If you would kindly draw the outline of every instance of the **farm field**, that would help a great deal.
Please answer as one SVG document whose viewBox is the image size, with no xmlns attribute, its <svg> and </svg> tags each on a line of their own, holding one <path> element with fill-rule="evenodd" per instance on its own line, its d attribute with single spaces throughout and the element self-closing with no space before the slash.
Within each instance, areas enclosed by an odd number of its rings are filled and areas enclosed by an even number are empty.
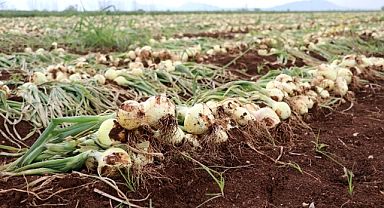
<svg viewBox="0 0 384 208">
<path fill-rule="evenodd" d="M 0 17 L 0 175 L 0 207 L 317 207 L 384 207 L 384 88 L 384 12 L 244 13 L 137 13 L 116 15 L 112 12 L 66 14 L 54 13 L 47 17 L 40 17 L 27 13 L 22 17 Z"/>
</svg>

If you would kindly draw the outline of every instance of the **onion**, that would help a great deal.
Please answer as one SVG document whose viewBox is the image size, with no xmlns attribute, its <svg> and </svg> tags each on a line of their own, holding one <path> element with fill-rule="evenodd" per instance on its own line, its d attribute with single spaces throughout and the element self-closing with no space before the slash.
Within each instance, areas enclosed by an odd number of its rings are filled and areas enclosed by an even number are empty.
<svg viewBox="0 0 384 208">
<path fill-rule="evenodd" d="M 250 121 L 255 120 L 255 119 L 251 113 L 246 109 L 242 107 L 236 107 L 231 115 L 231 118 L 235 120 L 240 126 L 244 126 L 248 124 Z"/>
<path fill-rule="evenodd" d="M 163 117 L 167 115 L 170 115 L 175 116 L 175 108 L 176 108 L 174 104 L 171 100 L 167 98 L 165 94 L 158 94 L 160 95 L 153 96 L 149 98 L 143 103 L 143 107 L 145 114 L 145 122 L 150 126 L 157 129 L 159 126 L 159 120 Z"/>
<path fill-rule="evenodd" d="M 296 85 L 292 82 L 285 82 L 281 83 L 281 84 L 283 88 L 283 91 L 287 93 L 292 96 L 294 95 L 297 90 L 297 89 Z"/>
<path fill-rule="evenodd" d="M 316 92 L 312 90 L 309 90 L 304 94 L 307 95 L 308 97 L 315 98 L 318 96 L 318 92 L 317 94 Z"/>
<path fill-rule="evenodd" d="M 211 110 L 213 115 L 216 116 L 217 116 L 217 111 L 218 107 L 222 106 L 221 105 L 218 101 L 212 100 L 208 101 L 206 104 Z"/>
<path fill-rule="evenodd" d="M 317 93 L 324 99 L 326 99 L 330 97 L 330 95 L 328 91 L 318 86 L 315 86 Z"/>
<path fill-rule="evenodd" d="M 313 108 L 314 102 L 310 96 L 300 95 L 296 96 L 292 99 L 298 99 L 304 101 L 308 109 L 309 109 Z"/>
<path fill-rule="evenodd" d="M 138 169 L 143 166 L 148 164 L 153 163 L 154 160 L 153 155 L 149 154 L 144 154 L 147 153 L 152 153 L 152 148 L 149 141 L 144 141 L 146 142 L 143 142 L 136 144 L 138 150 L 144 153 L 132 153 L 132 157 L 134 168 L 136 168 Z"/>
<path fill-rule="evenodd" d="M 210 134 L 210 138 L 212 138 L 213 142 L 216 143 L 222 143 L 226 142 L 229 138 L 229 137 L 226 131 L 222 126 L 218 125 L 214 127 L 211 136 Z"/>
<path fill-rule="evenodd" d="M 356 62 L 356 58 L 355 60 L 356 56 L 354 55 L 349 55 L 345 56 L 340 64 L 340 66 L 347 67 L 355 67 L 357 63 Z"/>
<path fill-rule="evenodd" d="M 208 131 L 208 130 L 212 125 L 214 121 L 214 117 L 211 110 L 209 108 L 205 103 L 199 103 L 197 104 L 196 104 L 187 111 L 185 117 L 184 122 L 184 126 L 187 132 L 193 134 L 200 135 L 198 134 L 203 134 Z"/>
<path fill-rule="evenodd" d="M 121 73 L 121 71 L 120 70 L 116 70 L 116 68 L 112 67 L 106 71 L 104 75 L 106 79 L 111 80 L 113 80 L 118 77 Z"/>
<path fill-rule="evenodd" d="M 247 103 L 243 106 L 249 111 L 252 110 L 256 111 L 260 109 L 260 107 L 254 103 Z"/>
<path fill-rule="evenodd" d="M 142 104 L 137 102 L 138 101 L 130 100 L 126 100 L 120 107 L 117 111 L 117 120 L 122 127 L 128 130 L 132 130 L 137 129 L 140 125 L 144 123 L 145 119 L 145 115 L 144 108 Z"/>
<path fill-rule="evenodd" d="M 344 78 L 340 77 L 338 77 L 335 82 L 335 85 L 334 92 L 342 96 L 346 95 L 348 91 L 348 87 L 347 82 Z"/>
<path fill-rule="evenodd" d="M 217 45 L 213 46 L 213 48 L 214 52 L 219 53 L 217 52 L 221 52 L 221 48 L 220 45 Z"/>
<path fill-rule="evenodd" d="M 189 58 L 188 54 L 186 52 L 182 52 L 180 55 L 180 60 L 184 62 L 187 62 Z"/>
<path fill-rule="evenodd" d="M 303 115 L 307 113 L 308 113 L 308 107 L 305 100 L 302 98 L 294 97 L 291 102 L 291 105 L 294 111 L 295 111 L 301 115 Z"/>
<path fill-rule="evenodd" d="M 350 69 L 343 67 L 339 67 L 341 68 L 338 68 L 337 76 L 340 77 L 341 77 L 346 80 L 347 84 L 350 84 L 352 82 L 353 74 Z"/>
<path fill-rule="evenodd" d="M 272 108 L 281 119 L 284 120 L 290 117 L 291 113 L 291 110 L 288 104 L 284 102 L 276 102 L 271 106 Z"/>
<path fill-rule="evenodd" d="M 97 82 L 98 84 L 103 85 L 105 84 L 106 80 L 104 76 L 100 74 L 96 74 L 94 77 L 94 78 Z"/>
<path fill-rule="evenodd" d="M 176 129 L 177 128 L 176 132 L 171 137 L 169 140 L 172 144 L 180 144 L 183 140 L 185 136 L 185 134 L 183 130 L 179 127 L 177 125 Z"/>
<path fill-rule="evenodd" d="M 280 123 L 280 119 L 278 115 L 277 115 L 275 111 L 268 107 L 260 108 L 260 109 L 256 111 L 250 111 L 250 113 L 254 116 L 257 121 L 261 122 L 265 122 L 266 126 L 271 128 L 276 126 L 276 125 Z"/>
<path fill-rule="evenodd" d="M 257 54 L 260 56 L 268 56 L 268 51 L 265 49 L 259 49 L 258 51 L 257 49 Z"/>
<path fill-rule="evenodd" d="M 107 119 L 101 124 L 98 131 L 97 130 L 97 135 L 98 141 L 102 144 L 106 146 L 109 146 L 120 143 L 125 140 L 125 136 L 126 136 L 123 130 L 124 129 L 119 129 L 120 126 L 116 119 Z M 115 134 L 114 133 L 111 139 L 111 132 L 113 129 L 118 130 Z"/>
<path fill-rule="evenodd" d="M 360 65 L 361 67 L 365 67 L 364 68 L 373 66 L 374 64 L 371 60 L 363 55 L 360 57 L 360 58 L 362 62 Z"/>
<path fill-rule="evenodd" d="M 282 101 L 284 97 L 284 93 L 279 89 L 275 88 L 271 89 L 268 89 L 267 91 L 267 95 L 271 98 L 276 101 Z"/>
<path fill-rule="evenodd" d="M 73 82 L 77 82 L 81 80 L 82 78 L 80 74 L 78 73 L 74 73 L 76 74 L 73 74 L 69 76 L 69 80 Z"/>
<path fill-rule="evenodd" d="M 276 113 L 282 120 L 288 119 L 291 114 L 291 110 L 288 104 L 284 102 L 277 102 L 267 96 L 260 94 L 260 99 L 269 105 Z"/>
<path fill-rule="evenodd" d="M 139 77 L 143 75 L 143 69 L 141 68 L 136 68 L 132 69 L 129 73 L 134 76 Z"/>
<path fill-rule="evenodd" d="M 130 59 L 131 60 L 135 60 L 136 59 L 136 55 L 134 51 L 133 52 L 132 50 L 128 52 L 126 57 Z"/>
<path fill-rule="evenodd" d="M 273 79 L 272 81 L 270 81 L 266 84 L 266 88 L 267 90 L 272 89 L 276 88 L 275 87 L 274 81 L 275 82 Z"/>
<path fill-rule="evenodd" d="M 193 134 L 187 134 L 189 133 L 185 134 L 185 141 L 190 143 L 194 146 L 192 147 L 198 148 L 196 147 L 201 147 L 200 145 L 200 141 L 198 139 L 197 135 Z"/>
<path fill-rule="evenodd" d="M 240 106 L 239 100 L 238 102 L 236 99 L 230 98 L 228 98 L 226 99 L 222 101 L 221 100 L 221 105 L 223 108 L 225 113 L 229 115 L 232 115 L 234 110 L 238 107 Z"/>
<path fill-rule="evenodd" d="M 132 167 L 132 162 L 130 157 L 126 151 L 120 148 L 110 148 L 108 149 L 102 153 L 98 159 L 98 168 L 97 168 L 99 175 L 106 176 L 115 176 L 120 174 L 120 171 L 124 172 L 124 171 Z"/>
<path fill-rule="evenodd" d="M 130 62 L 128 67 L 130 68 L 128 69 L 132 69 L 130 70 L 137 68 L 144 68 L 144 67 L 143 63 L 139 62 Z"/>
<path fill-rule="evenodd" d="M 56 74 L 56 79 L 54 80 L 58 81 L 63 82 L 63 81 L 68 79 L 67 74 L 60 71 L 59 70 Z"/>
<path fill-rule="evenodd" d="M 335 81 L 337 77 L 337 72 L 332 68 L 328 65 L 324 64 L 320 64 L 318 67 L 317 75 L 320 75 L 327 79 L 329 79 L 333 81 Z"/>
<path fill-rule="evenodd" d="M 329 79 L 324 79 L 320 82 L 319 86 L 323 88 L 324 89 L 329 90 L 327 91 L 333 90 L 334 86 L 334 81 L 333 81 Z"/>
<path fill-rule="evenodd" d="M 281 82 L 281 83 L 288 82 L 293 82 L 293 78 L 290 76 L 286 74 L 278 74 L 280 75 L 276 76 L 275 80 Z"/>
<path fill-rule="evenodd" d="M 34 72 L 32 76 L 30 81 L 35 84 L 38 85 L 42 84 L 48 81 L 45 75 L 41 72 Z"/>
<path fill-rule="evenodd" d="M 0 84 L 1 88 L 0 86 L 0 91 L 4 91 L 5 92 L 5 96 L 7 100 L 10 96 L 11 94 L 11 92 L 8 86 L 7 85 L 3 85 L 3 84 L 0 80 Z"/>
<path fill-rule="evenodd" d="M 126 86 L 130 85 L 130 83 L 126 78 L 122 76 L 119 76 L 114 79 L 112 80 L 115 82 L 120 86 Z"/>
</svg>

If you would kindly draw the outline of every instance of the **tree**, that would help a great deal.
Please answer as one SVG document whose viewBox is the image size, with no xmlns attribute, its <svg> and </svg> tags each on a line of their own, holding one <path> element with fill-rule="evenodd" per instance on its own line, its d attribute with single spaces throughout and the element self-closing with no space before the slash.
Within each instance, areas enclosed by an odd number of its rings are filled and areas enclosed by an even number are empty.
<svg viewBox="0 0 384 208">
<path fill-rule="evenodd" d="M 383 7 L 382 5 L 381 10 L 384 11 L 384 6 Z"/>
</svg>

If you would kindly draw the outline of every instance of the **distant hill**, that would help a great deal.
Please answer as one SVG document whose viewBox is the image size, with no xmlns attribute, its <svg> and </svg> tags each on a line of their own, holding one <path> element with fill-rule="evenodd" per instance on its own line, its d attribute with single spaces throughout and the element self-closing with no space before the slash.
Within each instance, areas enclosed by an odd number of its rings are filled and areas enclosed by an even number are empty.
<svg viewBox="0 0 384 208">
<path fill-rule="evenodd" d="M 270 11 L 319 11 L 335 11 L 352 10 L 351 8 L 343 7 L 337 5 L 331 2 L 324 0 L 306 0 L 302 1 L 298 1 L 282 5 L 269 8 L 263 10 Z"/>
</svg>

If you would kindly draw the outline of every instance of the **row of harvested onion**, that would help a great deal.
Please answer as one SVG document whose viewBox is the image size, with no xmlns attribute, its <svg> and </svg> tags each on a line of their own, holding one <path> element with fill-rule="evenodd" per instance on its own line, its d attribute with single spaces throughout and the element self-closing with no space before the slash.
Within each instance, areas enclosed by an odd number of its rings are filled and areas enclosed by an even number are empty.
<svg viewBox="0 0 384 208">
<path fill-rule="evenodd" d="M 285 74 L 281 74 L 267 84 L 267 88 L 253 93 L 268 106 L 261 108 L 253 102 L 241 103 L 236 99 L 230 98 L 220 101 L 211 100 L 205 103 L 197 103 L 192 106 L 175 105 L 172 101 L 163 94 L 151 97 L 143 103 L 132 100 L 125 101 L 118 110 L 116 119 L 108 119 L 99 127 L 98 138 L 100 143 L 107 146 L 113 146 L 127 140 L 124 132 L 135 132 L 142 126 L 149 126 L 155 138 L 161 142 L 165 142 L 176 145 L 187 142 L 196 148 L 200 147 L 203 140 L 208 138 L 203 136 L 209 133 L 209 142 L 216 144 L 226 142 L 229 138 L 228 133 L 231 129 L 245 126 L 251 122 L 261 122 L 268 128 L 273 128 L 283 120 L 288 119 L 291 115 L 291 109 L 301 115 L 306 114 L 317 102 L 321 103 L 333 96 L 345 96 L 348 92 L 348 86 L 353 80 L 353 76 L 367 71 L 369 67 L 375 67 L 382 70 L 382 58 L 367 58 L 363 56 L 347 56 L 342 60 L 336 61 L 331 64 L 321 64 L 314 70 L 307 71 L 315 78 L 305 82 L 298 77 L 292 77 Z M 127 163 L 127 167 L 138 167 L 153 162 L 149 141 L 140 141 L 145 147 L 141 153 L 128 153 L 121 149 L 114 148 L 104 152 L 102 157 L 99 157 L 99 170 L 101 174 L 108 157 L 116 157 L 116 150 Z M 118 134 L 111 134 L 112 130 L 119 127 L 124 127 Z M 164 120 L 168 121 L 167 125 L 164 125 Z"/>
</svg>

